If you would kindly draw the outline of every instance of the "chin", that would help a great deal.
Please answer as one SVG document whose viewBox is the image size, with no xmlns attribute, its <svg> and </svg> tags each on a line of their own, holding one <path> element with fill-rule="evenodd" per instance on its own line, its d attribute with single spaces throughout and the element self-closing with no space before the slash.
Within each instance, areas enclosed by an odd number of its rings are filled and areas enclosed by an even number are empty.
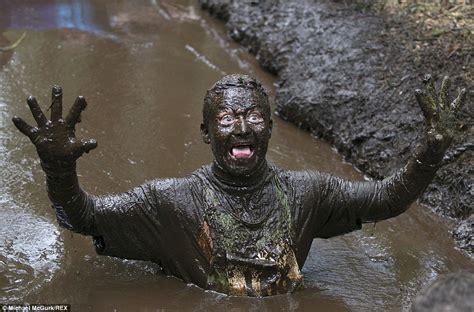
<svg viewBox="0 0 474 312">
<path fill-rule="evenodd" d="M 228 170 L 229 173 L 234 176 L 241 177 L 239 178 L 250 177 L 255 171 L 255 169 L 254 168 L 250 168 L 244 167 L 246 168 L 232 168 Z"/>
<path fill-rule="evenodd" d="M 250 176 L 255 173 L 260 166 L 261 165 L 258 159 L 238 160 L 231 158 L 228 160 L 226 160 L 225 166 L 222 167 L 230 174 L 234 176 L 242 177 L 246 177 Z"/>
</svg>

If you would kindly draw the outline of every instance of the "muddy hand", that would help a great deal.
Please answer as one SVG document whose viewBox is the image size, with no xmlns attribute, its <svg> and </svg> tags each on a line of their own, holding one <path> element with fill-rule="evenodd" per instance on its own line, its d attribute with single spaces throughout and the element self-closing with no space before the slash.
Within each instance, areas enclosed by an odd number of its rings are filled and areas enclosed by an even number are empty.
<svg viewBox="0 0 474 312">
<path fill-rule="evenodd" d="M 53 86 L 52 91 L 51 118 L 48 120 L 39 106 L 35 98 L 31 96 L 27 99 L 28 105 L 37 123 L 37 127 L 32 127 L 19 117 L 13 117 L 13 121 L 16 127 L 33 142 L 36 147 L 39 156 L 43 164 L 61 164 L 73 162 L 85 152 L 88 152 L 97 146 L 96 140 L 77 140 L 75 136 L 75 127 L 76 123 L 80 122 L 80 115 L 87 105 L 86 100 L 80 96 L 76 100 L 65 119 L 62 116 L 62 89 L 58 86 Z"/>
<path fill-rule="evenodd" d="M 426 87 L 426 91 L 422 91 L 418 89 L 415 92 L 417 101 L 423 112 L 427 126 L 427 142 L 431 151 L 436 154 L 443 154 L 450 145 L 455 133 L 456 122 L 455 112 L 464 104 L 466 91 L 465 89 L 460 90 L 458 96 L 450 104 L 448 100 L 449 78 L 445 76 L 441 84 L 439 95 L 437 95 L 433 83 L 431 75 L 426 75 L 423 80 Z"/>
</svg>

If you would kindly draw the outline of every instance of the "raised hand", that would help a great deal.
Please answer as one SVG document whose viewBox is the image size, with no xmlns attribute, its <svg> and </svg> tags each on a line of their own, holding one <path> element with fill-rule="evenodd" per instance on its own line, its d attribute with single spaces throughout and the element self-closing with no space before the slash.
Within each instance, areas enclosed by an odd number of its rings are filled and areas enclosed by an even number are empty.
<svg viewBox="0 0 474 312">
<path fill-rule="evenodd" d="M 440 155 L 446 151 L 450 144 L 455 134 L 456 124 L 456 118 L 455 113 L 463 104 L 465 100 L 466 90 L 464 89 L 460 90 L 457 97 L 450 104 L 448 100 L 449 78 L 445 76 L 441 84 L 439 95 L 436 94 L 431 75 L 426 75 L 423 80 L 426 87 L 426 91 L 416 90 L 415 93 L 417 101 L 423 112 L 427 126 L 427 140 L 429 151 L 435 154 Z"/>
<path fill-rule="evenodd" d="M 94 139 L 88 140 L 77 140 L 75 134 L 75 126 L 80 120 L 81 113 L 87 106 L 86 100 L 82 96 L 78 96 L 65 119 L 62 116 L 62 89 L 58 86 L 53 86 L 52 90 L 51 119 L 47 119 L 33 96 L 28 97 L 27 102 L 35 120 L 38 126 L 33 127 L 28 124 L 22 119 L 16 116 L 12 119 L 16 127 L 33 142 L 36 147 L 39 156 L 43 164 L 48 164 L 49 166 L 64 165 L 73 162 L 85 152 L 87 153 L 91 150 L 97 147 L 97 143 Z"/>
</svg>

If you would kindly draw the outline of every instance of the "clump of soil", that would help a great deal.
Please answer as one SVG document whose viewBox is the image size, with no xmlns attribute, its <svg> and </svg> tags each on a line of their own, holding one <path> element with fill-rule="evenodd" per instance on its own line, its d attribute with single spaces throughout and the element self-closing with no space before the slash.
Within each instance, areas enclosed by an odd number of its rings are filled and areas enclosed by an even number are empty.
<svg viewBox="0 0 474 312">
<path fill-rule="evenodd" d="M 390 7 L 371 4 L 337 1 L 258 1 L 200 0 L 202 7 L 227 22 L 230 36 L 254 53 L 262 66 L 279 77 L 276 98 L 276 113 L 282 118 L 296 124 L 333 144 L 355 166 L 374 178 L 385 177 L 405 164 L 424 132 L 424 119 L 413 95 L 415 88 L 423 88 L 420 77 L 430 72 L 438 82 L 445 74 L 451 77 L 453 99 L 457 88 L 465 87 L 468 91 L 466 104 L 458 113 L 461 123 L 459 133 L 445 159 L 445 163 L 420 200 L 439 214 L 456 219 L 458 223 L 453 233 L 461 248 L 474 256 L 473 227 L 472 221 L 474 188 L 474 149 L 473 108 L 470 101 L 474 92 L 473 86 L 473 13 L 456 10 L 432 10 L 408 7 L 395 11 Z"/>
</svg>

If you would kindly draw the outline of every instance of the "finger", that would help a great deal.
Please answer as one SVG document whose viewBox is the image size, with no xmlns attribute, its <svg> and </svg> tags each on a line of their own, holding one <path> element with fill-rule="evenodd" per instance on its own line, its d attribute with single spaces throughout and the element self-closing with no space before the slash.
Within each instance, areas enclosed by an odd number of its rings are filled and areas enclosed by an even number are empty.
<svg viewBox="0 0 474 312">
<path fill-rule="evenodd" d="M 31 111 L 33 116 L 36 121 L 38 126 L 40 127 L 44 126 L 47 122 L 47 119 L 38 104 L 36 99 L 32 96 L 27 97 L 27 103 Z"/>
<path fill-rule="evenodd" d="M 450 85 L 450 81 L 448 76 L 445 76 L 442 81 L 440 90 L 439 99 L 439 104 L 442 108 L 448 105 L 447 99 L 448 97 L 448 90 Z"/>
<path fill-rule="evenodd" d="M 72 126 L 79 122 L 80 122 L 80 115 L 82 111 L 86 108 L 87 104 L 87 103 L 84 97 L 80 96 L 75 100 L 75 101 L 68 114 L 66 118 L 66 123 Z"/>
<path fill-rule="evenodd" d="M 83 139 L 81 140 L 81 144 L 83 152 L 90 153 L 88 152 L 97 147 L 97 145 L 98 145 L 96 140 L 92 139 L 87 140 Z"/>
<path fill-rule="evenodd" d="M 20 132 L 21 132 L 32 140 L 34 139 L 34 135 L 37 131 L 37 128 L 33 127 L 28 124 L 22 119 L 16 116 L 12 118 L 12 120 L 13 122 Z"/>
<path fill-rule="evenodd" d="M 57 121 L 62 118 L 62 90 L 60 86 L 56 85 L 52 87 L 52 94 L 51 115 L 51 121 Z"/>
<path fill-rule="evenodd" d="M 433 109 L 427 98 L 425 93 L 421 90 L 416 88 L 415 92 L 415 96 L 420 107 L 421 108 L 426 120 L 427 120 L 428 124 L 430 124 L 432 120 L 433 114 Z"/>
<path fill-rule="evenodd" d="M 462 89 L 461 89 L 458 95 L 454 101 L 450 104 L 451 109 L 456 110 L 460 109 L 463 105 L 465 103 L 466 95 L 466 89 L 464 88 Z"/>
<path fill-rule="evenodd" d="M 426 87 L 426 97 L 429 103 L 436 112 L 437 108 L 437 107 L 435 99 L 436 99 L 436 94 L 433 83 L 432 78 L 430 74 L 428 74 L 424 76 L 423 81 Z"/>
</svg>

